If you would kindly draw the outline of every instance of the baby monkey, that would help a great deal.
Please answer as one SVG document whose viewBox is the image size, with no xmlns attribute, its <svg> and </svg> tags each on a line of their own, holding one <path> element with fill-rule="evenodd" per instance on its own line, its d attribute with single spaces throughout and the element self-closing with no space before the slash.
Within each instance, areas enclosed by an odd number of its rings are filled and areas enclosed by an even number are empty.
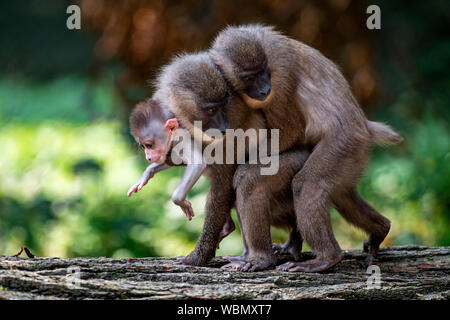
<svg viewBox="0 0 450 320">
<path fill-rule="evenodd" d="M 180 127 L 177 118 L 169 111 L 161 106 L 161 103 L 156 99 L 149 99 L 138 104 L 130 115 L 130 125 L 132 134 L 135 139 L 144 150 L 147 161 L 155 162 L 148 166 L 137 183 L 132 186 L 128 191 L 128 197 L 142 189 L 155 174 L 176 165 L 186 165 L 186 169 L 180 183 L 175 190 L 172 196 L 172 201 L 182 209 L 189 221 L 194 217 L 194 212 L 191 204 L 186 198 L 187 194 L 204 172 L 206 168 L 206 164 L 202 156 L 202 148 L 191 148 L 194 144 L 191 138 L 185 137 L 180 141 L 177 137 L 176 130 Z M 220 234 L 220 241 L 234 230 L 235 226 L 230 216 L 226 222 Z M 212 119 L 209 125 L 216 126 L 220 125 Z M 183 152 L 177 152 L 177 150 L 183 150 Z M 182 145 L 187 143 L 187 147 Z"/>
<path fill-rule="evenodd" d="M 128 197 L 142 189 L 154 175 L 175 165 L 173 160 L 176 158 L 177 163 L 181 162 L 187 166 L 181 182 L 175 190 L 172 196 L 173 202 L 181 208 L 190 221 L 194 215 L 191 204 L 186 198 L 187 194 L 205 170 L 206 166 L 202 158 L 201 151 L 194 148 L 183 148 L 183 150 L 190 150 L 194 153 L 198 152 L 198 154 L 180 153 L 172 152 L 174 145 L 178 143 L 185 144 L 189 142 L 184 139 L 180 141 L 175 141 L 174 136 L 175 131 L 179 128 L 178 120 L 167 110 L 163 109 L 158 101 L 154 99 L 148 99 L 147 101 L 139 103 L 133 111 L 130 117 L 130 124 L 132 135 L 140 146 L 144 149 L 146 160 L 153 163 L 147 167 L 139 181 L 130 188 L 127 193 Z"/>
</svg>

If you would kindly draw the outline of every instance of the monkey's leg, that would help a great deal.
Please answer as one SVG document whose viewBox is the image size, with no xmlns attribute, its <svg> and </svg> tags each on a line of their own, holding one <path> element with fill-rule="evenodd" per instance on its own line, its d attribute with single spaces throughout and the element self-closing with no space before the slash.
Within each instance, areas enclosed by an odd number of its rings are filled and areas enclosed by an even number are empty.
<svg viewBox="0 0 450 320">
<path fill-rule="evenodd" d="M 330 220 L 329 209 L 329 204 L 323 190 L 318 189 L 316 185 L 311 183 L 305 182 L 302 186 L 301 190 L 294 188 L 294 205 L 296 209 L 297 219 L 297 224 L 301 235 L 314 251 L 316 255 L 315 259 L 303 262 L 288 262 L 277 267 L 277 269 L 285 271 L 320 272 L 329 269 L 341 261 L 342 257 L 340 248 L 333 234 Z M 300 195 L 297 194 L 301 191 Z"/>
<path fill-rule="evenodd" d="M 232 262 L 237 261 L 241 261 L 245 260 L 248 256 L 249 251 L 244 232 L 242 225 L 240 210 L 245 210 L 245 199 L 246 195 L 250 194 L 254 188 L 255 184 L 253 180 L 247 178 L 254 176 L 254 174 L 252 170 L 259 169 L 259 166 L 240 165 L 235 172 L 233 186 L 236 191 L 236 199 L 235 206 L 237 217 L 241 232 L 241 236 L 243 241 L 243 253 L 239 256 L 223 256 L 224 259 Z M 249 173 L 250 170 L 253 173 Z"/>
<path fill-rule="evenodd" d="M 221 268 L 249 272 L 264 270 L 275 265 L 277 260 L 273 252 L 270 234 L 270 204 L 267 196 L 262 189 L 256 189 L 249 195 L 242 196 L 241 187 L 236 190 L 237 196 L 236 203 L 236 207 L 240 214 L 242 234 L 245 242 L 248 246 L 248 254 L 246 258 L 242 260 L 234 260 Z"/>
<path fill-rule="evenodd" d="M 298 229 L 294 226 L 287 241 L 283 244 L 279 243 L 273 243 L 272 245 L 275 255 L 292 255 L 295 261 L 300 261 L 302 256 L 301 254 L 303 241 Z"/>
<path fill-rule="evenodd" d="M 390 229 L 390 221 L 379 213 L 362 198 L 358 193 L 356 189 L 353 188 L 338 194 L 333 195 L 333 201 L 338 212 L 349 222 L 357 227 L 362 229 L 369 234 L 369 238 L 365 240 L 364 247 L 364 251 L 369 253 L 366 259 L 366 264 L 368 265 L 372 264 L 373 260 L 378 254 L 379 247 L 387 235 Z"/>
<path fill-rule="evenodd" d="M 203 229 L 195 248 L 188 256 L 180 259 L 181 263 L 189 265 L 203 266 L 207 264 L 215 255 L 216 246 L 218 242 L 220 233 L 226 221 L 229 216 L 235 200 L 235 192 L 233 188 L 232 181 L 235 169 L 234 165 L 217 165 L 211 165 L 211 186 L 208 195 L 205 210 L 205 215 Z"/>
<path fill-rule="evenodd" d="M 330 220 L 329 210 L 332 204 L 331 197 L 332 192 L 355 182 L 365 164 L 363 157 L 365 150 L 353 152 L 353 146 L 350 140 L 337 141 L 333 139 L 328 141 L 324 140 L 318 143 L 303 167 L 295 176 L 292 181 L 292 186 L 297 223 L 300 233 L 304 239 L 315 252 L 316 256 L 313 260 L 302 262 L 289 262 L 278 267 L 279 269 L 289 271 L 319 272 L 329 269 L 341 261 L 342 257 L 341 250 L 334 236 Z M 355 159 L 358 155 L 362 160 Z"/>
<path fill-rule="evenodd" d="M 336 132 L 332 133 L 320 141 L 315 147 L 312 153 L 301 170 L 297 173 L 292 182 L 292 186 L 298 227 L 303 238 L 316 253 L 316 258 L 310 261 L 292 263 L 280 266 L 281 270 L 313 272 L 320 272 L 332 267 L 341 260 L 341 251 L 334 237 L 330 221 L 329 209 L 333 202 L 333 197 L 345 191 L 355 187 L 367 163 L 370 145 L 370 141 L 362 139 L 362 136 L 355 136 L 352 132 L 346 131 L 341 128 Z"/>
<path fill-rule="evenodd" d="M 243 248 L 244 246 L 243 253 L 239 256 L 223 256 L 223 258 L 231 262 L 233 261 L 237 261 L 244 260 L 247 258 L 248 254 L 248 248 L 242 228 L 242 223 L 240 217 L 239 211 L 236 206 L 236 210 L 238 222 L 241 229 L 241 231 L 243 242 Z M 237 199 L 239 196 L 239 194 L 237 194 Z"/>
</svg>

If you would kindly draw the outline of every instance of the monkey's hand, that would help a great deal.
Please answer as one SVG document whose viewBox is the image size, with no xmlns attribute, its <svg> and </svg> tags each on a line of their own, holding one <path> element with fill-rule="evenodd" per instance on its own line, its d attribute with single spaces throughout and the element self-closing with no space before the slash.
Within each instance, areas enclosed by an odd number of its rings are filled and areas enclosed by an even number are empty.
<svg viewBox="0 0 450 320">
<path fill-rule="evenodd" d="M 181 207 L 181 208 L 187 217 L 190 222 L 194 216 L 194 211 L 193 211 L 191 203 L 187 200 L 183 200 L 181 201 L 177 201 L 176 204 Z"/>
<path fill-rule="evenodd" d="M 136 193 L 143 188 L 154 175 L 155 174 L 153 170 L 146 170 L 136 184 L 135 184 L 128 190 L 127 195 L 129 197 L 134 193 Z"/>
<path fill-rule="evenodd" d="M 153 176 L 157 173 L 167 169 L 171 167 L 169 164 L 165 163 L 157 164 L 159 163 L 151 163 L 146 169 L 137 183 L 135 184 L 128 190 L 127 194 L 128 198 L 132 193 L 136 193 L 144 187 Z"/>
</svg>

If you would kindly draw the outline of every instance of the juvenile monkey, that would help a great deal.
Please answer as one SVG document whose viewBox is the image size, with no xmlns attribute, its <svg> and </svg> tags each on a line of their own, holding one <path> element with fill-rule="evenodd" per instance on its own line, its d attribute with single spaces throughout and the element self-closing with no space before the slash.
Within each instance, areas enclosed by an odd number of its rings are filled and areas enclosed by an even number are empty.
<svg viewBox="0 0 450 320">
<path fill-rule="evenodd" d="M 370 264 L 390 228 L 390 221 L 381 215 L 361 198 L 356 190 L 356 185 L 367 163 L 371 144 L 392 144 L 402 141 L 401 137 L 386 125 L 367 120 L 351 92 L 348 83 L 338 68 L 318 51 L 298 41 L 288 38 L 269 27 L 258 25 L 250 25 L 238 27 L 228 27 L 217 36 L 210 51 L 213 59 L 237 94 L 241 96 L 249 107 L 263 111 L 269 128 L 280 128 L 280 152 L 299 145 L 312 147 L 312 153 L 302 168 L 293 178 L 292 187 L 297 224 L 300 234 L 316 253 L 315 259 L 304 262 L 291 262 L 281 265 L 279 269 L 289 271 L 320 272 L 341 262 L 341 250 L 333 234 L 330 222 L 329 209 L 333 204 L 342 216 L 351 223 L 367 232 L 369 236 L 366 247 L 369 253 L 366 262 Z M 250 225 L 244 231 L 247 237 L 268 237 Z"/>
</svg>

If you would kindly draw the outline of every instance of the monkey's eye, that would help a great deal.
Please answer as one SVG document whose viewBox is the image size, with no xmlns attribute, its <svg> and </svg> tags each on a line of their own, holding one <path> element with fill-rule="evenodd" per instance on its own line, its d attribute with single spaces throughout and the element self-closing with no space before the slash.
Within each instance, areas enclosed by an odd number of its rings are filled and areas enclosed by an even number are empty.
<svg viewBox="0 0 450 320">
<path fill-rule="evenodd" d="M 248 75 L 250 76 L 246 76 L 243 78 L 247 81 L 254 81 L 255 80 L 255 76 L 253 75 Z"/>
<path fill-rule="evenodd" d="M 151 149 L 153 145 L 154 144 L 149 143 L 147 144 L 145 144 L 145 146 L 147 149 Z"/>
<path fill-rule="evenodd" d="M 210 114 L 211 116 L 215 114 L 217 110 L 217 108 L 212 107 L 208 107 L 206 110 L 209 116 Z"/>
</svg>

